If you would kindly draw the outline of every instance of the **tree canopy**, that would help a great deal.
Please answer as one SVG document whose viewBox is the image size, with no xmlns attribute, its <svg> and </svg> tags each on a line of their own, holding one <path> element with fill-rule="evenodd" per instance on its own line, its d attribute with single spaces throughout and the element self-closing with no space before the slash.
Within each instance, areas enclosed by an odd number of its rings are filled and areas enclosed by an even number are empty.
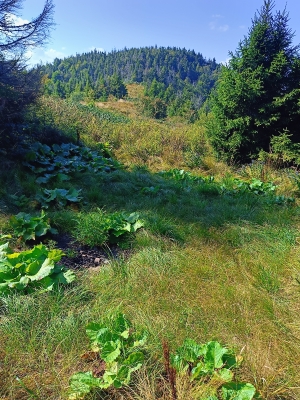
<svg viewBox="0 0 300 400">
<path fill-rule="evenodd" d="M 152 101 L 152 105 L 166 103 L 169 115 L 179 115 L 199 108 L 203 104 L 216 81 L 219 67 L 215 60 L 206 60 L 201 54 L 194 51 L 172 47 L 149 47 L 125 49 L 108 53 L 96 51 L 80 54 L 63 59 L 55 59 L 53 63 L 40 67 L 47 76 L 46 85 L 46 93 L 65 98 L 79 98 L 89 93 L 96 99 L 105 100 L 111 94 L 120 98 L 126 94 L 120 82 L 130 83 L 135 82 L 145 84 L 145 95 Z M 117 78 L 119 90 L 115 90 L 114 82 Z"/>
<path fill-rule="evenodd" d="M 34 100 L 38 94 L 41 75 L 38 69 L 29 71 L 26 68 L 26 52 L 34 47 L 45 44 L 49 36 L 50 30 L 54 24 L 52 19 L 54 6 L 51 0 L 46 0 L 42 12 L 30 22 L 19 23 L 17 17 L 22 7 L 23 0 L 0 0 L 0 120 L 1 124 L 0 133 L 0 137 L 2 141 L 2 148 L 6 141 L 11 144 L 11 139 L 22 119 L 22 112 L 25 106 Z"/>
<path fill-rule="evenodd" d="M 286 10 L 280 11 L 274 11 L 275 4 L 273 0 L 264 0 L 261 10 L 256 13 L 252 21 L 252 25 L 247 36 L 240 42 L 235 53 L 230 53 L 231 58 L 228 65 L 222 67 L 216 90 L 212 98 L 212 109 L 214 117 L 209 127 L 209 131 L 214 147 L 220 155 L 229 160 L 244 162 L 256 157 L 261 150 L 269 151 L 272 138 L 284 135 L 293 143 L 300 143 L 300 106 L 300 70 L 299 47 L 293 45 L 294 34 L 288 26 L 289 16 Z"/>
<path fill-rule="evenodd" d="M 44 45 L 49 36 L 49 32 L 53 24 L 52 17 L 54 7 L 52 1 L 53 0 L 46 0 L 41 14 L 31 21 L 19 24 L 16 19 L 22 6 L 23 0 L 0 0 L 0 48 L 1 54 L 5 56 L 18 55 L 18 56 L 23 55 L 25 51 L 32 47 Z"/>
</svg>

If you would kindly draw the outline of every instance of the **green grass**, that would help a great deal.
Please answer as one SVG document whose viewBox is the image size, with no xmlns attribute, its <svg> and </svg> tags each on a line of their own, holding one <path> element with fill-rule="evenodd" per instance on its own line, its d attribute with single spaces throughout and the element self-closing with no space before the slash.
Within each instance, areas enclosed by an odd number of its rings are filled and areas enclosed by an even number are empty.
<svg viewBox="0 0 300 400">
<path fill-rule="evenodd" d="M 79 211 L 92 218 L 97 206 L 105 212 L 138 212 L 144 221 L 144 228 L 138 230 L 130 244 L 130 249 L 95 272 L 77 271 L 77 281 L 69 288 L 52 293 L 35 293 L 28 296 L 14 295 L 0 300 L 0 399 L 17 400 L 33 398 L 54 400 L 67 398 L 69 376 L 78 371 L 88 371 L 92 367 L 79 356 L 90 349 L 84 328 L 90 321 L 101 321 L 118 312 L 124 312 L 137 328 L 145 328 L 149 331 L 147 367 L 137 373 L 130 388 L 121 391 L 113 390 L 90 399 L 167 400 L 171 398 L 169 384 L 163 379 L 164 369 L 161 341 L 167 340 L 173 352 L 188 337 L 202 343 L 215 339 L 242 354 L 244 361 L 238 373 L 240 381 L 251 382 L 265 400 L 296 400 L 300 397 L 299 360 L 300 319 L 299 315 L 300 285 L 299 199 L 297 186 L 287 171 L 262 170 L 260 165 L 248 166 L 239 171 L 218 164 L 207 150 L 201 155 L 202 169 L 195 167 L 193 175 L 215 175 L 215 182 L 196 184 L 163 177 L 155 172 L 169 166 L 184 167 L 184 148 L 195 149 L 196 126 L 178 126 L 173 142 L 171 135 L 161 136 L 155 123 L 151 132 L 150 121 L 127 123 L 123 133 L 112 125 L 112 143 L 116 143 L 115 151 L 131 167 L 108 173 L 75 173 L 71 181 L 62 184 L 65 189 L 82 189 L 83 201 L 77 207 L 51 208 L 47 211 L 52 226 L 74 238 Z M 19 211 L 30 212 L 36 210 L 35 193 L 38 189 L 34 176 L 15 163 L 3 159 L 1 173 L 0 221 L 2 233 L 9 233 L 8 218 Z M 255 178 L 278 183 L 278 193 L 297 198 L 294 204 L 276 205 L 272 194 L 263 195 L 222 193 L 221 184 L 232 181 L 233 177 L 249 180 Z M 178 400 L 203 399 L 201 385 L 193 385 L 185 378 L 177 378 Z M 12 203 L 10 196 L 15 194 L 29 196 L 29 203 L 22 209 Z M 93 236 L 97 220 L 83 227 Z M 161 128 L 166 133 L 168 126 L 167 121 Z M 136 146 L 140 146 L 140 154 L 135 153 Z M 179 128 L 184 131 L 180 142 Z M 134 137 L 140 139 L 134 144 Z"/>
</svg>

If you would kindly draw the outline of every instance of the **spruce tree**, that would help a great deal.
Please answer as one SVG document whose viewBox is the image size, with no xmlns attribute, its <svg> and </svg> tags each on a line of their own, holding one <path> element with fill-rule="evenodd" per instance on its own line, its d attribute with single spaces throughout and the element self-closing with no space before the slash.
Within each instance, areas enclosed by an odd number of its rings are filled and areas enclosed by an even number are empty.
<svg viewBox="0 0 300 400">
<path fill-rule="evenodd" d="M 275 4 L 273 0 L 265 0 L 261 10 L 255 14 L 249 33 L 239 44 L 235 53 L 230 53 L 231 58 L 228 65 L 222 67 L 216 90 L 212 98 L 212 106 L 213 118 L 208 130 L 214 147 L 219 154 L 228 160 L 242 162 L 246 162 L 256 157 L 261 150 L 269 151 L 271 139 L 283 135 L 288 136 L 292 143 L 300 143 L 300 69 L 299 46 L 293 46 L 293 40 L 294 34 L 288 26 L 289 18 L 286 10 L 274 12 Z"/>
</svg>

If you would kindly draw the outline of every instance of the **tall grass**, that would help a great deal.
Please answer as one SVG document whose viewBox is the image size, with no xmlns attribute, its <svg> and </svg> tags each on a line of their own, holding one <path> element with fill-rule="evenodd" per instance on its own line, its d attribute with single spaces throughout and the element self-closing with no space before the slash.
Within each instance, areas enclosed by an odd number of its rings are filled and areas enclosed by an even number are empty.
<svg viewBox="0 0 300 400">
<path fill-rule="evenodd" d="M 255 164 L 236 170 L 216 161 L 205 138 L 204 121 L 193 125 L 167 121 L 160 123 L 141 118 L 125 122 L 90 121 L 84 127 L 81 139 L 92 145 L 99 141 L 110 141 L 116 156 L 129 168 L 109 173 L 77 173 L 68 184 L 81 188 L 85 203 L 82 208 L 86 215 L 97 207 L 107 211 L 139 212 L 144 221 L 144 228 L 138 231 L 130 249 L 114 258 L 93 273 L 89 271 L 77 271 L 78 279 L 71 288 L 52 293 L 37 293 L 27 296 L 13 295 L 0 301 L 0 399 L 15 400 L 35 398 L 55 400 L 67 398 L 69 376 L 78 371 L 87 371 L 92 368 L 80 356 L 90 348 L 84 330 L 88 322 L 102 320 L 118 312 L 124 312 L 137 327 L 146 328 L 149 332 L 146 367 L 137 373 L 130 388 L 90 396 L 94 399 L 102 398 L 135 400 L 170 399 L 172 394 L 164 377 L 162 341 L 167 340 L 173 352 L 188 336 L 201 343 L 211 340 L 218 340 L 243 356 L 244 360 L 238 374 L 240 380 L 250 382 L 255 385 L 264 400 L 296 400 L 300 397 L 299 351 L 300 319 L 299 313 L 300 291 L 300 272 L 299 209 L 298 188 L 289 171 L 276 171 L 262 164 Z M 10 195 L 16 193 L 31 196 L 36 189 L 34 177 L 10 163 L 1 173 L 2 192 L 0 222 L 4 230 L 10 215 L 18 211 L 16 206 L 10 205 Z M 234 177 L 272 181 L 279 185 L 278 193 L 297 198 L 294 204 L 275 204 L 271 195 L 260 196 L 253 193 L 234 194 L 222 192 L 221 184 L 232 181 Z M 215 175 L 215 182 L 200 185 L 165 177 L 155 172 L 172 167 L 188 169 L 197 175 Z M 78 210 L 56 209 L 48 213 L 55 226 L 61 233 L 74 235 L 74 222 Z M 63 131 L 62 120 L 67 113 L 74 123 L 76 117 L 67 103 L 61 100 L 43 99 L 55 126 Z M 203 399 L 208 396 L 201 385 L 193 385 L 184 377 L 177 377 L 178 400 Z"/>
</svg>

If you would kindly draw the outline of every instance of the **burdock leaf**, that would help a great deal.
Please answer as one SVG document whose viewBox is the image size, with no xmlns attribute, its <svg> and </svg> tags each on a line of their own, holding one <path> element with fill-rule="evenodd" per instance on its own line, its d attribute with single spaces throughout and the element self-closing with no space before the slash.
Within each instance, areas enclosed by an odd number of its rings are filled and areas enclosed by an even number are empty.
<svg viewBox="0 0 300 400">
<path fill-rule="evenodd" d="M 256 392 L 255 388 L 252 384 L 248 383 L 239 383 L 231 382 L 233 383 L 229 383 L 222 386 L 222 399 L 225 400 L 251 400 L 253 399 Z"/>
</svg>

